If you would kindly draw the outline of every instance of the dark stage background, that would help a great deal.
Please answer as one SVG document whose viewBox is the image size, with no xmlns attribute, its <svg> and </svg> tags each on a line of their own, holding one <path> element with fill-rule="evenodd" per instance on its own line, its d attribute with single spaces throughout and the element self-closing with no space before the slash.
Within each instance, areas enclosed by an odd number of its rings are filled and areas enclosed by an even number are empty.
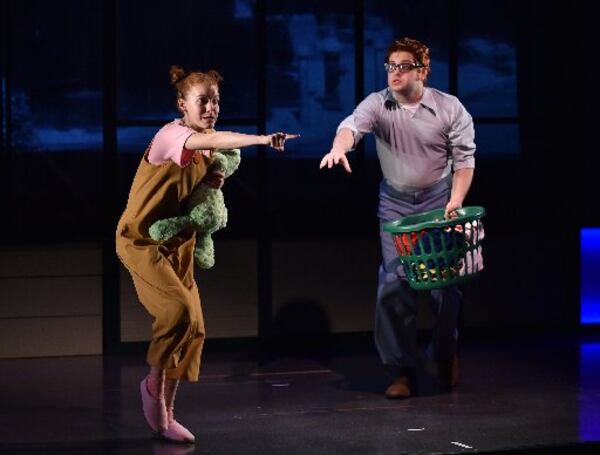
<svg viewBox="0 0 600 455">
<path fill-rule="evenodd" d="M 303 134 L 282 156 L 260 148 L 247 149 L 241 167 L 224 188 L 230 215 L 230 226 L 218 233 L 216 270 L 197 275 L 205 308 L 209 339 L 269 339 L 272 335 L 345 334 L 371 331 L 378 261 L 377 193 L 380 171 L 371 139 L 352 154 L 353 173 L 318 171 L 319 158 L 328 151 L 337 125 L 368 93 L 386 87 L 382 61 L 390 40 L 409 35 L 429 44 L 433 58 L 430 85 L 458 96 L 475 118 L 477 148 L 475 181 L 465 204 L 486 206 L 485 274 L 465 287 L 465 304 L 461 324 L 465 332 L 509 334 L 519 330 L 577 330 L 579 326 L 579 233 L 582 226 L 600 226 L 597 198 L 596 83 L 594 65 L 597 30 L 587 1 L 550 6 L 550 2 L 476 1 L 287 1 L 245 0 L 148 2 L 144 1 L 6 1 L 1 2 L 2 140 L 0 156 L 1 246 L 1 356 L 10 357 L 120 352 L 149 336 L 149 322 L 136 302 L 131 283 L 114 256 L 114 230 L 141 154 L 157 129 L 177 115 L 168 78 L 169 65 L 176 63 L 195 70 L 218 69 L 224 77 L 220 129 L 262 133 L 283 130 Z M 430 321 L 426 313 L 419 323 L 426 328 Z"/>
</svg>

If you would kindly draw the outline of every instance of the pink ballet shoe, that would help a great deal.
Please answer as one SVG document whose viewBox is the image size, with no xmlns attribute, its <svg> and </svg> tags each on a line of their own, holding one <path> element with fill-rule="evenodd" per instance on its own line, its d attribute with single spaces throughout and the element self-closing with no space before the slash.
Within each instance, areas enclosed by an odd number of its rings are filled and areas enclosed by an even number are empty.
<svg viewBox="0 0 600 455">
<path fill-rule="evenodd" d="M 169 425 L 167 412 L 165 403 L 164 396 L 158 399 L 153 397 L 150 393 L 147 386 L 147 377 L 141 381 L 140 388 L 144 416 L 148 424 L 153 431 L 160 433 L 166 430 Z"/>
<path fill-rule="evenodd" d="M 194 443 L 195 439 L 194 435 L 182 425 L 175 420 L 174 415 L 174 408 L 171 407 L 167 409 L 168 419 L 168 428 L 162 432 L 162 436 L 167 439 L 175 442 L 186 443 Z"/>
</svg>

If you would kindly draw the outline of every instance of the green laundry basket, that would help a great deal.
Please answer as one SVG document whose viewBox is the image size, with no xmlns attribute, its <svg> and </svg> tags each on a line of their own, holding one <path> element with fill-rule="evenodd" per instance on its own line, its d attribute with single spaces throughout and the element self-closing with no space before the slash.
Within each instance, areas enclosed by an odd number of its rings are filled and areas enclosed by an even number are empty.
<svg viewBox="0 0 600 455">
<path fill-rule="evenodd" d="M 477 276 L 483 268 L 483 260 L 481 242 L 485 235 L 481 219 L 486 213 L 484 207 L 473 207 L 457 208 L 458 217 L 448 220 L 444 218 L 444 209 L 438 209 L 404 217 L 396 221 L 384 223 L 383 230 L 391 233 L 402 265 L 410 286 L 417 290 L 432 290 L 463 283 Z"/>
</svg>

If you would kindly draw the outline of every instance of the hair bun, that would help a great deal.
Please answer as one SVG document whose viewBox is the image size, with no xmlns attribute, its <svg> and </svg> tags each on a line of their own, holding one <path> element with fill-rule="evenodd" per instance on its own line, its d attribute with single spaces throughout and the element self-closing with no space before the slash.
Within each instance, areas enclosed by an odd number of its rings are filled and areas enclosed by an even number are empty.
<svg viewBox="0 0 600 455">
<path fill-rule="evenodd" d="M 186 73 L 183 67 L 178 65 L 172 65 L 169 72 L 171 83 L 174 85 L 186 77 Z"/>
</svg>

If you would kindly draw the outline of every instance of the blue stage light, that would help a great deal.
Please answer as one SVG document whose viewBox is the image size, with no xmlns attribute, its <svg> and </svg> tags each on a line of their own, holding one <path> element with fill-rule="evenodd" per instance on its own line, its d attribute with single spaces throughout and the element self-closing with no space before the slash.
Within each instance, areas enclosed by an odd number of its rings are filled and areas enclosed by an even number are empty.
<svg viewBox="0 0 600 455">
<path fill-rule="evenodd" d="M 580 320 L 581 324 L 600 324 L 600 228 L 582 228 L 580 236 L 581 244 L 580 290 L 581 306 Z"/>
</svg>

